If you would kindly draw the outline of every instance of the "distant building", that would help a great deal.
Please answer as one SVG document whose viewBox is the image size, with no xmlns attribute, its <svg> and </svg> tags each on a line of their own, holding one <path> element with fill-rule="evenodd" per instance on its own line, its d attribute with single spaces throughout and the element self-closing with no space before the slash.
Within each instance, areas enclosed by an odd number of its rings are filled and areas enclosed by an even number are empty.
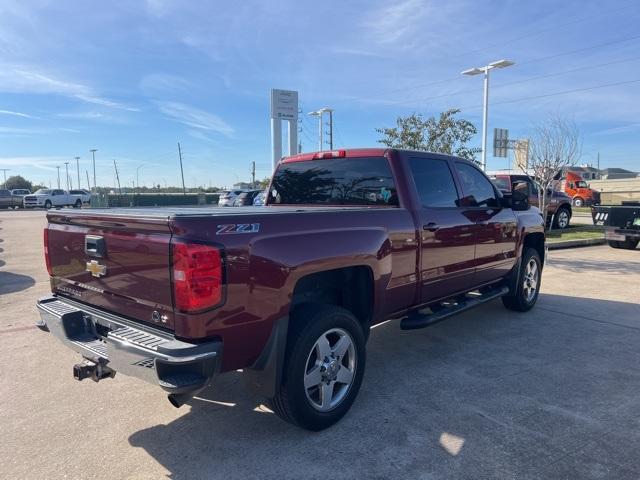
<svg viewBox="0 0 640 480">
<path fill-rule="evenodd" d="M 237 182 L 239 183 L 235 183 L 233 186 L 234 189 L 243 190 L 250 190 L 254 188 L 252 184 L 249 182 Z"/>
<path fill-rule="evenodd" d="M 596 168 L 586 165 L 576 166 L 566 167 L 563 172 L 570 171 L 574 173 L 580 174 L 583 180 L 596 180 L 601 178 L 601 171 Z"/>
<path fill-rule="evenodd" d="M 638 172 L 634 172 L 621 168 L 608 168 L 600 170 L 600 179 L 622 179 L 635 178 L 639 176 Z"/>
</svg>

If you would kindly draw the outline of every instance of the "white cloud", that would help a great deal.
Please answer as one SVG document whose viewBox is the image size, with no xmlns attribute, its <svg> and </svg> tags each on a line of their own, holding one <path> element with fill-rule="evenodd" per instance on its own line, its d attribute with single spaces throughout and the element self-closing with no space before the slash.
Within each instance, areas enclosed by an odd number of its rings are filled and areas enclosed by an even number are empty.
<svg viewBox="0 0 640 480">
<path fill-rule="evenodd" d="M 5 115 L 15 116 L 25 118 L 37 118 L 33 116 L 25 113 L 14 111 L 8 110 L 4 110 L 0 109 L 0 114 Z"/>
<path fill-rule="evenodd" d="M 193 86 L 193 83 L 180 76 L 162 73 L 152 73 L 144 76 L 140 82 L 139 86 L 145 95 L 151 95 L 155 93 L 161 93 L 183 91 Z"/>
<path fill-rule="evenodd" d="M 172 119 L 193 128 L 220 133 L 224 135 L 229 136 L 233 134 L 234 129 L 225 122 L 217 115 L 198 109 L 179 102 L 163 101 L 156 102 L 160 111 Z"/>
<path fill-rule="evenodd" d="M 68 157 L 56 156 L 26 156 L 24 157 L 0 157 L 0 165 L 10 167 L 16 167 L 23 168 L 28 167 L 50 171 L 56 171 L 56 166 L 64 165 L 64 162 L 69 161 Z"/>
<path fill-rule="evenodd" d="M 138 108 L 129 106 L 97 95 L 91 87 L 83 84 L 63 80 L 52 75 L 43 73 L 30 67 L 7 64 L 0 63 L 0 91 L 4 92 L 15 93 L 57 94 L 77 99 L 84 102 L 122 110 L 133 111 L 139 111 Z"/>
<path fill-rule="evenodd" d="M 610 128 L 599 131 L 594 134 L 598 135 L 611 135 L 625 133 L 640 131 L 640 123 L 631 123 L 626 125 Z"/>
</svg>

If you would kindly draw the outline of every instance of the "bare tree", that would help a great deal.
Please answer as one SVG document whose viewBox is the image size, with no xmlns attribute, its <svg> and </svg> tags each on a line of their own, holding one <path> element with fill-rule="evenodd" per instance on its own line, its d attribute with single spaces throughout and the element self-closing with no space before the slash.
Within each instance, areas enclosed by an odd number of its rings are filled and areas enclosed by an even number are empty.
<svg viewBox="0 0 640 480">
<path fill-rule="evenodd" d="M 534 179 L 539 186 L 538 193 L 539 204 L 546 226 L 548 206 L 551 199 L 549 194 L 558 176 L 565 168 L 575 165 L 581 157 L 581 140 L 579 132 L 574 122 L 558 117 L 554 117 L 549 120 L 536 126 L 531 137 L 527 174 Z"/>
</svg>

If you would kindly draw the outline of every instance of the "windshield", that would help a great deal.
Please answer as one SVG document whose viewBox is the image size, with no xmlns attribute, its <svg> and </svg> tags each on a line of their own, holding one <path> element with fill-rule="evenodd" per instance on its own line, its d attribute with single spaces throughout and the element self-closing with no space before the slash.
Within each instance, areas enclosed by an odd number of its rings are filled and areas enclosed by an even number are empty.
<svg viewBox="0 0 640 480">
<path fill-rule="evenodd" d="M 588 184 L 584 181 L 579 181 L 575 182 L 577 188 L 588 188 Z"/>
<path fill-rule="evenodd" d="M 375 205 L 398 206 L 398 199 L 396 189 L 387 159 L 383 157 L 374 157 L 370 158 L 340 158 L 294 162 L 282 164 L 275 173 L 268 203 L 275 204 L 367 205 Z"/>
<path fill-rule="evenodd" d="M 51 192 L 51 190 L 47 189 L 40 189 L 36 191 L 35 194 L 45 195 L 49 195 Z"/>
<path fill-rule="evenodd" d="M 504 191 L 508 191 L 511 189 L 508 178 L 504 177 L 491 177 L 491 179 L 495 186 L 500 190 Z"/>
</svg>

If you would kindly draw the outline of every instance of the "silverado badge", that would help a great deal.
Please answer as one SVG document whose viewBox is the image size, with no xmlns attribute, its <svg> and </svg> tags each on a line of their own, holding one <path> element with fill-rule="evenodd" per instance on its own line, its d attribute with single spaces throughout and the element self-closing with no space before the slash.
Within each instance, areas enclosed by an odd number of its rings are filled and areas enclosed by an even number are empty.
<svg viewBox="0 0 640 480">
<path fill-rule="evenodd" d="M 86 271 L 91 273 L 91 275 L 98 278 L 105 275 L 107 271 L 107 266 L 99 264 L 96 260 L 92 260 L 86 263 Z"/>
</svg>

